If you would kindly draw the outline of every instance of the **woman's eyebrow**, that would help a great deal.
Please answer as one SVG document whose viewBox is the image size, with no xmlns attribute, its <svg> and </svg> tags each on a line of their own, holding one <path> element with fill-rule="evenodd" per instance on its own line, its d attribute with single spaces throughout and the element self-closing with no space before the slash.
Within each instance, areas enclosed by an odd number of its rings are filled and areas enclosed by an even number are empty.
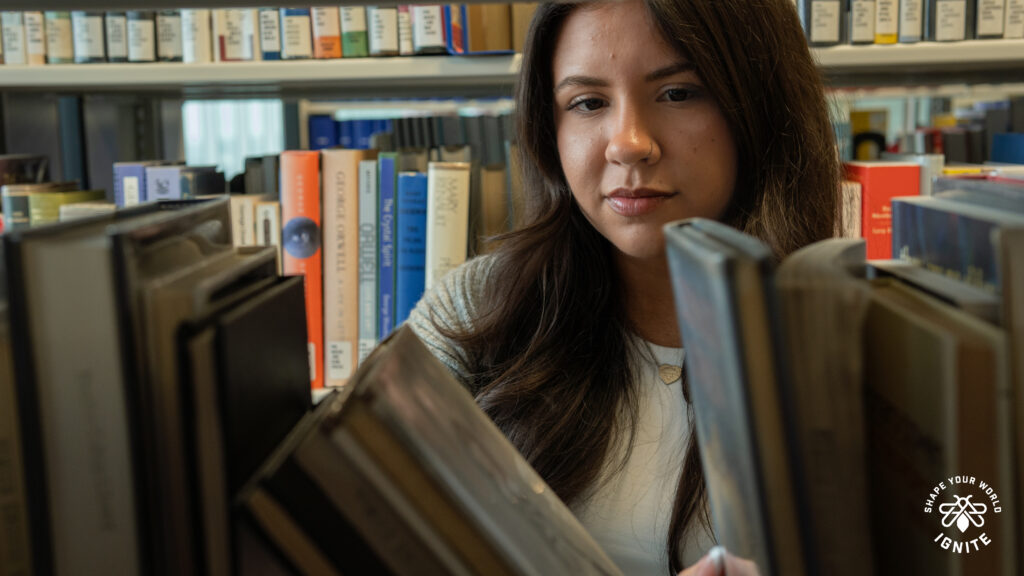
<svg viewBox="0 0 1024 576">
<path fill-rule="evenodd" d="M 658 69 L 645 75 L 645 81 L 650 82 L 664 79 L 680 73 L 695 71 L 695 66 L 692 62 L 682 61 Z"/>
<path fill-rule="evenodd" d="M 608 82 L 599 78 L 589 76 L 577 75 L 565 77 L 554 89 L 556 93 L 564 88 L 572 86 L 575 87 L 608 87 Z"/>
</svg>

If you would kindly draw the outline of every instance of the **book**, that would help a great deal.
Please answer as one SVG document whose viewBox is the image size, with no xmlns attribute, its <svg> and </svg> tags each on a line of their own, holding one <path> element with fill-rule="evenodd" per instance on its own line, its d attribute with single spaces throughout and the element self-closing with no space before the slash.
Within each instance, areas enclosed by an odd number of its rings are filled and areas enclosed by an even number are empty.
<svg viewBox="0 0 1024 576">
<path fill-rule="evenodd" d="M 415 51 L 413 41 L 412 6 L 407 4 L 402 4 L 397 6 L 397 15 L 398 37 L 399 54 L 405 56 L 415 55 Z"/>
<path fill-rule="evenodd" d="M 216 166 L 194 166 L 188 167 L 178 164 L 176 165 L 158 165 L 145 167 L 145 196 L 146 201 L 181 199 L 193 196 L 198 192 L 204 193 L 223 192 L 223 187 L 219 190 L 209 190 L 208 184 L 199 179 L 199 174 L 215 175 L 216 171 Z M 198 190 L 194 188 L 198 184 L 204 189 Z"/>
<path fill-rule="evenodd" d="M 537 3 L 517 3 L 511 4 L 511 22 L 512 48 L 514 52 L 522 53 L 524 48 L 526 38 L 530 23 L 538 5 Z"/>
<path fill-rule="evenodd" d="M 444 34 L 444 23 L 442 11 L 442 5 L 413 5 L 411 9 L 412 35 L 413 50 L 417 54 L 441 54 L 446 52 L 446 44 Z"/>
<path fill-rule="evenodd" d="M 106 43 L 107 61 L 118 63 L 128 61 L 129 49 L 127 16 L 126 12 L 119 12 L 107 11 L 104 15 L 104 28 Z"/>
<path fill-rule="evenodd" d="M 256 36 L 258 23 L 258 12 L 255 16 L 252 9 L 213 9 L 212 14 L 212 29 L 214 41 L 214 57 L 216 62 L 225 61 L 252 61 L 258 54 L 258 37 Z"/>
<path fill-rule="evenodd" d="M 274 246 L 277 255 L 278 267 L 280 273 L 282 259 L 281 244 L 280 201 L 257 201 L 256 206 L 256 244 L 262 246 Z"/>
<path fill-rule="evenodd" d="M 379 250 L 377 279 L 378 283 L 378 331 L 377 338 L 380 342 L 389 335 L 395 326 L 396 240 L 396 193 L 398 173 L 396 169 L 397 153 L 391 152 L 383 152 L 378 155 Z"/>
<path fill-rule="evenodd" d="M 55 190 L 37 194 L 32 194 L 28 197 L 29 207 L 29 218 L 31 226 L 36 226 L 55 223 L 60 221 L 60 210 L 62 206 L 82 202 L 94 202 L 104 200 L 106 193 L 102 190 L 75 190 L 59 191 Z"/>
<path fill-rule="evenodd" d="M 281 59 L 307 59 L 313 57 L 312 27 L 310 10 L 305 8 L 281 8 Z"/>
<path fill-rule="evenodd" d="M 282 49 L 281 14 L 279 8 L 260 8 L 258 13 L 259 19 L 259 30 L 260 50 L 262 54 L 262 59 L 266 61 L 282 60 Z"/>
<path fill-rule="evenodd" d="M 182 61 L 186 63 L 208 63 L 213 62 L 213 53 L 211 23 L 211 13 L 209 9 L 182 9 L 181 13 L 182 29 Z"/>
<path fill-rule="evenodd" d="M 373 6 L 367 6 L 368 46 L 370 56 L 393 56 L 399 54 L 398 31 L 398 11 L 395 7 Z"/>
<path fill-rule="evenodd" d="M 892 257 L 892 212 L 890 204 L 892 198 L 919 194 L 921 168 L 917 164 L 906 162 L 879 162 L 848 162 L 844 164 L 846 179 L 858 182 L 861 186 L 861 232 L 867 243 L 867 256 L 868 260 L 879 259 L 888 259 Z"/>
<path fill-rule="evenodd" d="M 1002 38 L 1004 33 L 1005 14 L 1004 13 L 1006 0 L 977 0 L 975 37 L 980 39 L 987 38 L 993 39 Z"/>
<path fill-rule="evenodd" d="M 468 226 L 471 164 L 462 162 L 431 162 L 428 167 L 427 176 L 427 216 L 425 286 L 428 289 L 450 271 L 465 262 L 468 254 L 469 231 Z"/>
<path fill-rule="evenodd" d="M 802 5 L 800 13 L 804 28 L 809 44 L 813 46 L 825 46 L 834 45 L 842 42 L 845 36 L 845 19 L 844 8 L 838 0 L 801 0 Z"/>
<path fill-rule="evenodd" d="M 965 40 L 967 36 L 967 17 L 968 9 L 966 0 L 930 0 L 926 3 L 925 26 L 925 40 L 943 42 L 952 42 Z"/>
<path fill-rule="evenodd" d="M 71 18 L 70 11 L 48 11 L 44 13 L 46 33 L 46 63 L 51 64 L 65 64 L 74 62 L 74 55 Z"/>
<path fill-rule="evenodd" d="M 313 7 L 311 11 L 313 40 L 313 57 L 319 59 L 333 59 L 342 57 L 342 48 L 339 9 L 335 7 Z"/>
<path fill-rule="evenodd" d="M 342 6 L 340 10 L 342 41 L 342 55 L 346 58 L 368 57 L 367 18 L 365 7 L 359 6 Z"/>
<path fill-rule="evenodd" d="M 791 408 L 785 393 L 781 338 L 777 338 L 776 305 L 770 280 L 772 253 L 763 243 L 726 238 L 739 233 L 711 221 L 696 219 L 665 225 L 669 266 L 681 334 L 687 349 L 686 368 L 711 513 L 717 540 L 732 553 L 753 560 L 762 574 L 806 574 L 807 526 L 802 522 L 804 511 L 798 510 L 797 483 L 802 476 L 793 454 L 793 431 L 785 423 L 794 424 L 782 407 Z"/>
<path fill-rule="evenodd" d="M 956 280 L 938 272 L 900 260 L 877 260 L 870 263 L 869 270 L 874 273 L 874 277 L 892 277 L 938 300 L 942 301 L 994 325 L 1000 325 L 1000 299 L 996 294 L 988 290 Z"/>
<path fill-rule="evenodd" d="M 276 279 L 245 300 L 192 320 L 184 326 L 179 337 L 180 365 L 178 372 L 185 401 L 183 407 L 189 450 L 195 462 L 191 475 L 197 490 L 191 506 L 195 511 L 207 574 L 228 574 L 235 570 L 245 573 L 242 528 L 231 504 L 232 496 L 310 408 L 309 381 L 302 279 L 295 277 Z M 254 357 L 253 350 L 274 351 Z"/>
<path fill-rule="evenodd" d="M 921 167 L 919 193 L 923 196 L 928 196 L 932 195 L 932 183 L 934 179 L 942 176 L 945 165 L 945 157 L 941 154 L 925 153 L 921 154 L 917 153 L 910 154 L 906 153 L 900 153 L 882 152 L 881 159 L 887 161 L 894 161 L 913 162 L 917 164 Z"/>
<path fill-rule="evenodd" d="M 924 25 L 924 0 L 900 0 L 900 5 L 898 41 L 901 43 L 915 43 L 921 41 L 923 37 Z"/>
<path fill-rule="evenodd" d="M 323 263 L 321 259 L 321 242 L 320 161 L 319 153 L 312 151 L 284 151 L 280 156 L 280 191 L 283 258 L 282 267 L 286 275 L 304 275 L 307 313 L 308 343 L 311 385 L 315 389 L 324 387 L 324 306 Z M 324 219 L 330 213 L 324 212 Z"/>
<path fill-rule="evenodd" d="M 377 160 L 361 160 L 358 165 L 358 284 L 358 317 L 359 321 L 357 362 L 362 362 L 369 354 L 378 342 L 378 254 L 379 250 L 378 241 L 379 212 L 378 193 L 378 173 Z"/>
<path fill-rule="evenodd" d="M 899 22 L 899 0 L 876 0 L 875 5 L 875 37 L 874 42 L 877 44 L 893 44 L 898 42 Z"/>
<path fill-rule="evenodd" d="M 367 152 L 359 150 L 329 149 L 321 150 L 323 171 L 324 233 L 324 332 L 326 341 L 325 356 L 326 367 L 325 380 L 327 386 L 343 386 L 355 372 L 358 358 L 360 333 L 360 196 L 359 162 L 368 158 Z"/>
<path fill-rule="evenodd" d="M 28 228 L 32 225 L 31 218 L 31 197 L 41 194 L 47 194 L 51 192 L 74 190 L 78 187 L 76 182 L 66 182 L 56 183 L 49 182 L 45 183 L 7 184 L 0 187 L 0 202 L 2 206 L 4 225 L 4 231 L 11 231 Z"/>
<path fill-rule="evenodd" d="M 156 34 L 157 60 L 164 62 L 183 62 L 183 31 L 181 11 L 176 9 L 169 10 L 160 10 L 156 12 Z"/>
<path fill-rule="evenodd" d="M 48 157 L 36 154 L 0 154 L 0 184 L 40 183 L 48 180 L 48 171 L 49 162 Z"/>
<path fill-rule="evenodd" d="M 403 323 L 422 296 L 425 289 L 426 241 L 427 217 L 427 174 L 419 172 L 399 172 L 396 187 L 395 275 L 395 328 Z"/>
<path fill-rule="evenodd" d="M 1024 38 L 1024 0 L 1006 0 L 1005 13 L 1004 34 L 1004 38 L 1009 39 L 1019 39 Z"/>
<path fill-rule="evenodd" d="M 27 50 L 23 13 L 15 11 L 2 11 L 0 15 L 0 34 L 4 47 L 4 63 L 8 65 L 27 65 Z"/>
<path fill-rule="evenodd" d="M 25 55 L 26 64 L 33 65 L 46 65 L 47 47 L 46 28 L 43 13 L 39 11 L 25 11 L 23 16 L 25 39 Z"/>
<path fill-rule="evenodd" d="M 104 25 L 104 12 L 94 11 L 79 11 L 71 11 L 74 57 L 75 63 L 88 63 L 105 62 L 107 53 L 105 43 Z M 127 48 L 123 54 L 127 59 Z"/>
<path fill-rule="evenodd" d="M 300 573 L 421 574 L 621 574 L 611 561 L 454 378 L 408 328 L 402 328 L 381 345 L 360 368 L 351 386 L 325 399 L 309 416 L 305 417 L 239 493 L 237 503 Z"/>
<path fill-rule="evenodd" d="M 106 201 L 96 202 L 88 201 L 61 205 L 59 209 L 59 221 L 63 222 L 99 215 L 108 214 L 115 211 L 118 207 L 114 204 Z"/>
<path fill-rule="evenodd" d="M 115 204 L 120 207 L 132 206 L 147 201 L 146 187 L 147 182 L 146 175 L 146 168 L 159 165 L 161 161 L 145 161 L 143 162 L 115 162 L 113 166 L 113 196 Z"/>
<path fill-rule="evenodd" d="M 335 147 L 338 145 L 337 136 L 337 131 L 334 118 L 330 115 L 326 114 L 312 114 L 308 118 L 309 150 L 317 150 Z"/>
<path fill-rule="evenodd" d="M 248 195 L 230 195 L 231 226 L 232 232 L 232 244 L 237 247 L 257 245 L 256 207 L 260 197 Z"/>
<path fill-rule="evenodd" d="M 1018 164 L 1024 164 L 1024 133 L 997 133 L 992 136 L 991 161 L 996 162 Z"/>
<path fill-rule="evenodd" d="M 875 40 L 876 6 L 876 0 L 851 0 L 849 27 L 850 25 L 850 40 L 852 44 L 873 44 Z"/>
<path fill-rule="evenodd" d="M 156 13 L 152 11 L 127 11 L 127 30 L 128 62 L 154 62 L 156 58 L 156 25 L 155 21 Z"/>
</svg>

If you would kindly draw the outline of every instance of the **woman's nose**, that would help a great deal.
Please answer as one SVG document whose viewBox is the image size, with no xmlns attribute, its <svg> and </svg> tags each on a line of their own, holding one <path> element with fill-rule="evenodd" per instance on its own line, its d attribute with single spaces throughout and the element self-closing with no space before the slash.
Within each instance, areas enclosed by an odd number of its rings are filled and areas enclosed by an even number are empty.
<svg viewBox="0 0 1024 576">
<path fill-rule="evenodd" d="M 624 110 L 616 117 L 614 126 L 606 150 L 606 159 L 609 163 L 627 166 L 632 166 L 641 162 L 652 164 L 660 158 L 660 148 L 652 131 L 641 113 L 636 110 Z"/>
</svg>

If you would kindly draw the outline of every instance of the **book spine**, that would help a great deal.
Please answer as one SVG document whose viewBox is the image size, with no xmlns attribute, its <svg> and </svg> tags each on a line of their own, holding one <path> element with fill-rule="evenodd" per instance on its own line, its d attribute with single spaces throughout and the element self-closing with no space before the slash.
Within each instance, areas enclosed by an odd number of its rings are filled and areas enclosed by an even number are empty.
<svg viewBox="0 0 1024 576">
<path fill-rule="evenodd" d="M 367 32 L 367 19 L 365 7 L 342 7 L 340 12 L 342 40 L 342 55 L 346 58 L 365 57 L 369 56 Z"/>
<path fill-rule="evenodd" d="M 126 207 L 135 205 L 146 201 L 146 183 L 145 166 L 137 164 L 114 165 L 114 195 L 115 204 L 120 207 Z"/>
<path fill-rule="evenodd" d="M 0 13 L 0 32 L 4 47 L 5 63 L 9 65 L 22 65 L 27 64 L 27 53 L 23 12 L 4 11 Z"/>
<path fill-rule="evenodd" d="M 184 63 L 209 63 L 213 61 L 211 23 L 210 9 L 187 9 L 181 11 L 183 40 L 182 47 L 182 58 Z"/>
<path fill-rule="evenodd" d="M 259 11 L 259 33 L 262 56 L 263 60 L 282 60 L 281 22 L 281 14 L 278 8 L 261 8 Z"/>
<path fill-rule="evenodd" d="M 876 7 L 875 36 L 875 44 L 892 44 L 898 42 L 899 6 L 900 0 L 876 0 Z"/>
<path fill-rule="evenodd" d="M 857 44 L 873 44 L 875 39 L 876 4 L 875 0 L 852 0 L 851 6 L 850 23 L 850 38 L 852 43 Z"/>
<path fill-rule="evenodd" d="M 397 8 L 399 52 L 400 55 L 409 56 L 415 54 L 413 39 L 413 26 L 412 5 L 399 5 Z"/>
<path fill-rule="evenodd" d="M 333 149 L 320 151 L 323 161 L 324 232 L 325 300 L 324 316 L 326 345 L 326 382 L 328 386 L 343 386 L 353 374 L 357 363 L 359 332 L 359 200 L 358 176 L 359 163 L 364 157 L 362 152 L 350 150 Z"/>
<path fill-rule="evenodd" d="M 313 26 L 313 51 L 315 59 L 336 59 L 342 57 L 342 48 L 339 11 L 337 7 L 313 7 L 311 11 Z"/>
<path fill-rule="evenodd" d="M 90 63 L 103 62 L 107 59 L 104 43 L 104 12 L 71 11 L 74 61 L 78 63 Z"/>
<path fill-rule="evenodd" d="M 156 13 L 156 33 L 157 55 L 158 60 L 164 62 L 183 62 L 183 54 L 182 21 L 180 10 L 162 10 Z"/>
<path fill-rule="evenodd" d="M 899 34 L 898 41 L 901 43 L 916 43 L 922 40 L 924 16 L 924 9 L 923 0 L 900 0 Z"/>
<path fill-rule="evenodd" d="M 446 52 L 446 44 L 444 34 L 444 25 L 441 5 L 414 5 L 412 9 L 412 21 L 413 27 L 412 34 L 413 48 L 416 54 L 434 54 Z"/>
<path fill-rule="evenodd" d="M 256 203 L 256 244 L 264 246 L 274 246 L 277 251 L 277 264 L 278 272 L 282 273 L 281 265 L 282 261 L 281 242 L 281 232 L 280 203 L 276 201 L 265 201 Z"/>
<path fill-rule="evenodd" d="M 29 228 L 31 224 L 30 217 L 30 204 L 29 193 L 25 192 L 11 192 L 4 190 L 2 194 L 2 206 L 4 225 L 4 230 L 9 231 Z"/>
<path fill-rule="evenodd" d="M 809 13 L 805 15 L 805 23 L 808 40 L 812 46 L 826 46 L 838 44 L 841 38 L 842 22 L 842 9 L 840 0 L 808 0 L 805 6 Z"/>
<path fill-rule="evenodd" d="M 44 65 L 46 62 L 47 46 L 45 22 L 42 11 L 28 11 L 23 13 L 23 18 L 25 29 L 26 59 L 26 63 L 30 65 Z"/>
<path fill-rule="evenodd" d="M 70 11 L 49 11 L 44 14 L 46 26 L 47 54 L 47 63 L 52 64 L 74 63 L 74 54 Z"/>
<path fill-rule="evenodd" d="M 379 222 L 378 299 L 378 340 L 384 340 L 394 328 L 395 256 L 395 214 L 396 162 L 398 156 L 394 153 L 382 153 L 378 158 Z"/>
<path fill-rule="evenodd" d="M 368 22 L 368 36 L 369 52 L 371 56 L 393 56 L 399 54 L 398 30 L 397 18 L 398 14 L 397 9 L 392 7 L 371 6 L 367 8 Z"/>
<path fill-rule="evenodd" d="M 450 271 L 462 264 L 466 260 L 468 243 L 469 199 L 471 168 L 470 163 L 451 163 L 431 162 L 428 167 L 427 179 L 428 189 L 427 237 L 425 287 L 429 289 Z"/>
<path fill-rule="evenodd" d="M 127 16 L 125 12 L 107 12 L 104 18 L 105 42 L 107 57 L 107 61 L 118 63 L 127 62 L 129 49 Z"/>
<path fill-rule="evenodd" d="M 1006 17 L 1004 27 L 1004 38 L 1011 39 L 1019 39 L 1024 38 L 1024 0 L 1006 0 Z"/>
<path fill-rule="evenodd" d="M 284 151 L 280 157 L 281 190 L 280 190 L 283 256 L 283 270 L 286 275 L 302 275 L 305 279 L 305 295 L 307 311 L 307 326 L 311 384 L 314 389 L 324 387 L 323 344 L 323 309 L 324 299 L 322 279 L 321 244 L 321 222 L 319 154 L 312 151 Z"/>
<path fill-rule="evenodd" d="M 362 362 L 376 346 L 378 330 L 378 257 L 378 181 L 376 160 L 364 160 L 359 163 L 359 234 L 358 238 L 359 258 L 359 330 L 358 363 Z"/>
<path fill-rule="evenodd" d="M 444 13 L 447 45 L 449 53 L 456 54 L 464 54 L 466 51 L 466 32 L 465 25 L 466 19 L 465 6 L 461 4 L 444 5 Z"/>
<path fill-rule="evenodd" d="M 151 11 L 128 11 L 127 16 L 128 61 L 139 63 L 156 61 L 156 44 L 155 13 Z"/>
<path fill-rule="evenodd" d="M 309 59 L 313 56 L 312 43 L 311 13 L 309 9 L 296 9 L 282 8 L 280 13 L 282 33 L 282 44 L 281 55 L 282 59 Z"/>
<path fill-rule="evenodd" d="M 975 33 L 977 38 L 999 39 L 1003 37 L 1005 19 L 1004 15 L 1006 0 L 977 0 L 976 25 Z"/>
<path fill-rule="evenodd" d="M 257 245 L 256 206 L 257 197 L 245 195 L 230 195 L 230 205 L 232 228 L 232 244 L 237 247 Z"/>
<path fill-rule="evenodd" d="M 398 175 L 396 193 L 395 276 L 395 327 L 399 326 L 406 320 L 425 290 L 426 237 L 427 219 L 427 175 L 419 172 L 403 172 Z"/>
<path fill-rule="evenodd" d="M 897 198 L 892 201 L 894 228 L 892 247 L 894 257 L 910 262 L 945 276 L 993 291 L 999 291 L 1000 281 L 997 255 L 991 240 L 998 226 L 993 222 L 947 211 L 937 207 L 905 202 Z"/>
<path fill-rule="evenodd" d="M 213 13 L 213 20 L 215 57 L 216 61 L 248 61 L 253 60 L 254 36 L 253 24 L 250 10 L 242 9 L 215 9 Z"/>
<path fill-rule="evenodd" d="M 308 124 L 309 150 L 317 150 L 337 146 L 338 131 L 332 116 L 324 114 L 316 114 L 308 116 Z"/>
<path fill-rule="evenodd" d="M 967 23 L 967 0 L 929 0 L 929 12 L 927 26 L 928 31 L 927 39 L 932 41 L 945 42 L 961 41 L 966 39 Z"/>
</svg>

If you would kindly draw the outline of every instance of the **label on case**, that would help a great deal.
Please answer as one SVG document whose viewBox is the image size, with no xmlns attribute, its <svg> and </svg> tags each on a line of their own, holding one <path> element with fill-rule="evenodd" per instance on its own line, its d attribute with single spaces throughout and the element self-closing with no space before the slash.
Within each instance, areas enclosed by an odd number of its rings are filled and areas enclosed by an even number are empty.
<svg viewBox="0 0 1024 576">
<path fill-rule="evenodd" d="M 977 11 L 977 36 L 1003 36 L 1004 14 L 1004 4 L 1005 0 L 978 0 Z"/>
<path fill-rule="evenodd" d="M 354 370 L 353 361 L 353 347 L 351 341 L 328 341 L 327 368 L 327 380 L 345 380 L 351 377 Z"/>
<path fill-rule="evenodd" d="M 139 189 L 139 177 L 129 176 L 123 178 L 122 184 L 123 194 L 123 201 L 125 207 L 139 204 L 140 200 Z"/>
<path fill-rule="evenodd" d="M 902 0 L 900 3 L 900 37 L 901 41 L 918 41 L 922 38 L 923 24 L 923 0 Z"/>
<path fill-rule="evenodd" d="M 1017 39 L 1024 38 L 1024 0 L 1007 0 L 1006 11 L 1006 16 L 1004 34 L 1004 38 L 1010 38 Z"/>
<path fill-rule="evenodd" d="M 77 15 L 73 11 L 72 16 L 73 42 L 75 58 L 82 59 L 103 58 L 105 54 L 104 45 L 104 17 L 97 15 Z M 125 57 L 127 54 L 127 48 L 125 43 Z"/>
<path fill-rule="evenodd" d="M 819 0 L 812 3 L 811 26 L 811 43 L 834 43 L 840 40 L 840 0 Z"/>
<path fill-rule="evenodd" d="M 876 28 L 875 32 L 876 36 L 895 36 L 898 32 L 898 16 L 897 12 L 898 6 L 898 0 L 878 0 L 876 7 Z"/>
<path fill-rule="evenodd" d="M 108 14 L 106 17 L 105 27 L 107 36 L 107 53 L 110 60 L 123 60 L 128 58 L 127 25 L 127 17 L 123 14 Z M 75 42 L 78 40 L 76 31 Z"/>
<path fill-rule="evenodd" d="M 852 18 L 851 33 L 851 41 L 857 43 L 861 42 L 868 43 L 873 43 L 875 34 L 875 0 L 853 0 L 851 11 Z"/>
<path fill-rule="evenodd" d="M 936 7 L 936 20 L 935 41 L 960 41 L 965 39 L 966 17 L 966 0 L 938 0 Z"/>
<path fill-rule="evenodd" d="M 128 56 L 130 61 L 139 62 L 150 62 L 155 60 L 156 52 L 154 22 L 152 19 L 144 18 L 142 19 L 130 19 L 128 23 Z"/>
</svg>

